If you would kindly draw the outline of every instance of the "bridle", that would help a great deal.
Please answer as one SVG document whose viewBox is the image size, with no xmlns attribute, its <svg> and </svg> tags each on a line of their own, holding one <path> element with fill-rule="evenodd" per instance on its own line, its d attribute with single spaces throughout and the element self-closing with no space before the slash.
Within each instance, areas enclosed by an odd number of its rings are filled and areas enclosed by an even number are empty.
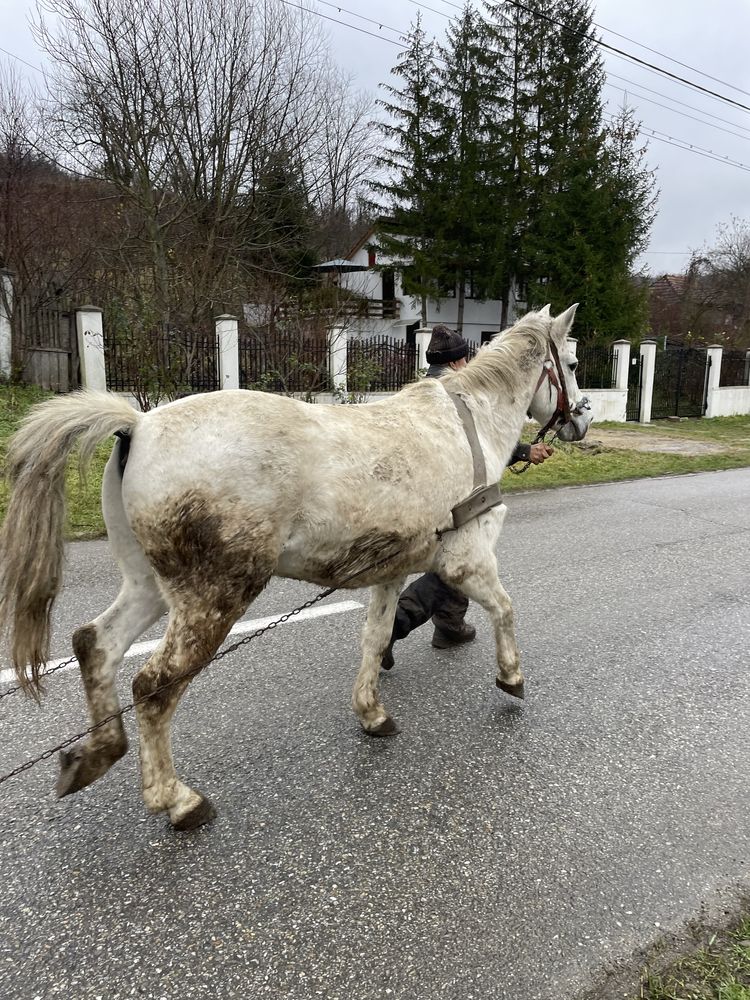
<svg viewBox="0 0 750 1000">
<path fill-rule="evenodd" d="M 551 388 L 557 392 L 557 405 L 551 417 L 538 433 L 532 442 L 532 445 L 542 442 L 547 434 L 557 422 L 561 420 L 559 430 L 571 420 L 571 412 L 569 400 L 565 387 L 565 381 L 558 350 L 551 338 L 549 344 L 551 357 L 545 360 L 542 371 L 534 391 L 534 397 L 547 379 L 549 381 Z M 520 470 L 510 466 L 510 471 L 515 474 L 520 474 L 526 471 L 532 463 L 529 459 Z M 553 441 L 558 434 L 554 434 Z"/>
<path fill-rule="evenodd" d="M 556 345 L 550 339 L 550 351 L 553 363 L 548 365 L 546 360 L 534 393 L 534 397 L 547 378 L 552 387 L 557 390 L 557 406 L 551 417 L 539 433 L 534 443 L 541 441 L 559 418 L 563 418 L 562 423 L 568 423 L 571 418 L 571 413 L 569 401 L 565 386 L 565 381 L 558 351 Z"/>
</svg>

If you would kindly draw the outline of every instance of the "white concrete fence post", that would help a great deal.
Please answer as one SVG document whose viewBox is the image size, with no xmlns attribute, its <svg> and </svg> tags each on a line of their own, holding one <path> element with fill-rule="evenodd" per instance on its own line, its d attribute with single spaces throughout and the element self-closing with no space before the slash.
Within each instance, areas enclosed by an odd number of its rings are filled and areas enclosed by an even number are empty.
<svg viewBox="0 0 750 1000">
<path fill-rule="evenodd" d="M 719 389 L 723 351 L 721 345 L 710 345 L 707 350 L 705 392 L 706 405 L 705 416 L 709 418 L 716 415 L 716 400 L 715 391 Z"/>
<path fill-rule="evenodd" d="M 649 423 L 651 419 L 656 353 L 656 342 L 652 340 L 644 340 L 640 346 L 640 353 L 642 360 L 641 387 L 641 394 L 639 420 L 642 423 Z"/>
<path fill-rule="evenodd" d="M 631 345 L 629 341 L 622 339 L 614 342 L 613 346 L 613 350 L 615 357 L 615 383 L 614 388 L 618 390 L 628 390 Z"/>
<path fill-rule="evenodd" d="M 566 340 L 568 349 L 573 355 L 577 360 L 577 346 L 578 340 L 577 338 L 567 337 Z"/>
<path fill-rule="evenodd" d="M 87 305 L 76 309 L 76 327 L 80 364 L 81 383 L 84 388 L 105 391 L 107 387 L 103 331 L 102 309 L 91 305 Z"/>
<path fill-rule="evenodd" d="M 0 323 L 0 378 L 10 379 L 12 372 L 12 331 L 10 309 L 12 305 L 13 290 L 10 272 L 0 270 Z"/>
<path fill-rule="evenodd" d="M 426 357 L 427 350 L 432 334 L 432 330 L 428 328 L 418 328 L 415 332 L 415 342 L 417 349 L 417 369 L 420 371 L 429 367 Z"/>
<path fill-rule="evenodd" d="M 239 366 L 238 318 L 228 313 L 215 317 L 215 326 L 218 343 L 219 369 L 219 389 L 236 389 L 240 388 Z"/>
<path fill-rule="evenodd" d="M 329 333 L 328 356 L 329 373 L 334 393 L 338 390 L 346 396 L 348 390 L 347 385 L 347 329 L 342 326 L 333 326 Z"/>
</svg>

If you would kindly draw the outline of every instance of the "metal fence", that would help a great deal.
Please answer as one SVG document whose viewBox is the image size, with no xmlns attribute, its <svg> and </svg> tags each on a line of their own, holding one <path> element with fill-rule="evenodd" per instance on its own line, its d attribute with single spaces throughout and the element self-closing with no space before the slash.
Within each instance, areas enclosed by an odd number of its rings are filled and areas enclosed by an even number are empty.
<svg viewBox="0 0 750 1000">
<path fill-rule="evenodd" d="M 219 388 L 218 340 L 215 332 L 210 332 L 170 329 L 137 333 L 107 333 L 105 328 L 104 347 L 107 387 L 112 390 L 131 392 L 139 396 L 144 393 L 156 401 L 160 398 L 173 397 L 182 393 L 212 391 Z"/>
<path fill-rule="evenodd" d="M 750 382 L 750 352 L 743 350 L 724 350 L 722 356 L 721 370 L 719 383 L 720 387 L 747 386 Z"/>
<path fill-rule="evenodd" d="M 609 389 L 614 387 L 616 383 L 616 356 L 611 347 L 591 345 L 578 347 L 577 358 L 578 364 L 576 372 L 577 385 L 582 389 Z"/>
<path fill-rule="evenodd" d="M 244 331 L 239 334 L 239 387 L 279 393 L 311 393 L 332 391 L 332 382 L 328 369 L 328 346 L 325 337 L 307 337 L 303 335 L 278 331 L 257 333 Z"/>
<path fill-rule="evenodd" d="M 349 390 L 355 392 L 385 392 L 396 391 L 417 378 L 417 350 L 416 345 L 385 336 L 376 336 L 369 338 L 355 338 L 347 341 L 347 382 Z"/>
</svg>

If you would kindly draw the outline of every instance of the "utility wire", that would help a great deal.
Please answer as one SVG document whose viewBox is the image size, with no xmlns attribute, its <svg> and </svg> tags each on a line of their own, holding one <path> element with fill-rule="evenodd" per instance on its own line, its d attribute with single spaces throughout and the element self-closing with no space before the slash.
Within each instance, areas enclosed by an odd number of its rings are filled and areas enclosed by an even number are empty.
<svg viewBox="0 0 750 1000">
<path fill-rule="evenodd" d="M 647 102 L 693 121 L 750 142 L 750 135 L 746 135 L 724 128 L 721 126 L 670 107 L 666 105 L 638 93 L 632 94 L 640 100 Z M 627 95 L 634 92 L 630 90 L 605 81 L 605 86 L 621 92 Z"/>
<path fill-rule="evenodd" d="M 648 87 L 645 84 L 631 80 L 614 73 L 607 71 L 607 77 L 618 80 L 636 87 L 647 92 L 663 98 L 673 103 L 697 112 L 724 124 L 750 132 L 750 126 L 745 126 L 733 121 L 724 118 L 667 95 L 661 92 Z"/>
<path fill-rule="evenodd" d="M 645 136 L 654 138 L 665 143 L 676 147 L 737 168 L 750 173 L 750 165 L 748 165 L 712 150 L 706 149 L 688 141 L 673 137 L 647 126 L 642 125 L 636 127 L 636 131 Z M 610 113 L 604 115 L 611 123 L 617 119 Z"/>
<path fill-rule="evenodd" d="M 713 76 L 695 67 L 685 63 L 647 45 L 596 22 L 591 22 L 600 29 L 625 40 L 674 63 L 724 86 L 750 97 L 750 92 L 742 89 L 733 84 Z"/>
<path fill-rule="evenodd" d="M 666 69 L 616 47 L 592 35 L 566 25 L 550 16 L 525 5 L 518 0 L 506 0 L 510 5 L 531 15 L 563 29 L 571 34 L 584 38 L 622 58 L 626 59 L 721 101 L 750 112 L 750 106 L 744 104 L 676 74 Z M 449 0 L 441 0 L 448 6 L 459 11 L 463 8 Z M 409 0 L 418 6 L 415 0 Z"/>
</svg>

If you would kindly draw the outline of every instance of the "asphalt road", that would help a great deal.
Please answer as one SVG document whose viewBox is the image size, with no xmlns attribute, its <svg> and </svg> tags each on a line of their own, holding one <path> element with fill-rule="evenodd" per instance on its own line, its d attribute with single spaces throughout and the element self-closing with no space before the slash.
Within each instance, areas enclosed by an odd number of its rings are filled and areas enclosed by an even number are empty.
<svg viewBox="0 0 750 1000">
<path fill-rule="evenodd" d="M 567 1000 L 597 981 L 604 967 L 696 915 L 704 901 L 719 901 L 748 884 L 750 719 L 749 643 L 750 469 L 598 487 L 512 495 L 500 548 L 502 577 L 513 598 L 527 681 L 523 707 L 496 690 L 493 646 L 485 616 L 472 607 L 479 637 L 472 645 L 448 652 L 433 651 L 428 627 L 396 646 L 397 667 L 383 679 L 384 700 L 402 727 L 401 735 L 385 742 L 364 737 L 349 706 L 363 610 L 358 608 L 281 627 L 204 672 L 183 700 L 173 728 L 178 772 L 210 797 L 220 812 L 213 826 L 182 836 L 142 808 L 135 750 L 94 786 L 59 802 L 52 796 L 57 764 L 49 760 L 0 787 L 0 996 L 3 1000 L 159 998 L 326 998 L 330 1000 Z M 0 703 L 0 774 L 87 725 L 77 671 L 53 677 L 42 709 L 13 696 Z M 54 655 L 68 656 L 70 631 L 102 610 L 118 583 L 104 543 L 72 544 L 55 633 Z M 247 614 L 253 618 L 287 610 L 316 590 L 277 580 Z M 122 670 L 121 694 L 127 699 L 136 658 Z M 330 597 L 329 602 L 367 600 L 361 591 Z"/>
</svg>

